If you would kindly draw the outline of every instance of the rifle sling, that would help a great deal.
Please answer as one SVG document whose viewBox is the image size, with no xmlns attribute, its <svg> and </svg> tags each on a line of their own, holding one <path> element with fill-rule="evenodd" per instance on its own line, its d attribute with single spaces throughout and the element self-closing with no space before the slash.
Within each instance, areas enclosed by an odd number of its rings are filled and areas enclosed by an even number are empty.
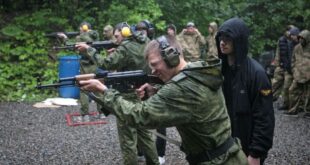
<svg viewBox="0 0 310 165">
<path fill-rule="evenodd" d="M 162 135 L 164 134 L 159 133 L 155 130 L 150 130 L 153 134 L 171 143 L 179 147 L 181 147 L 181 142 L 178 141 L 167 137 L 167 136 Z"/>
<path fill-rule="evenodd" d="M 167 137 L 159 133 L 155 130 L 150 130 L 153 134 L 173 144 L 179 147 L 181 147 L 181 142 L 178 141 Z M 80 90 L 86 94 L 92 99 L 96 102 L 102 105 L 104 105 L 104 103 L 92 92 L 87 92 L 83 90 Z M 108 110 L 104 109 L 102 109 L 104 114 L 106 115 L 104 116 L 108 116 L 111 113 Z"/>
</svg>

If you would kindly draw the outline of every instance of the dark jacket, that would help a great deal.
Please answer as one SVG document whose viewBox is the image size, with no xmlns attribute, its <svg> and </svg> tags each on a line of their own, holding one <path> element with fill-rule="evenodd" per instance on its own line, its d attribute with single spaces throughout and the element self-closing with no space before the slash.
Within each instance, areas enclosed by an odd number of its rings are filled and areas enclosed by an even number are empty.
<svg viewBox="0 0 310 165">
<path fill-rule="evenodd" d="M 223 90 L 229 115 L 231 119 L 232 129 L 232 135 L 239 138 L 242 144 L 243 150 L 247 155 L 258 158 L 265 158 L 269 149 L 272 147 L 274 128 L 274 113 L 272 99 L 271 84 L 263 68 L 259 63 L 247 56 L 248 50 L 248 43 L 249 31 L 244 22 L 240 19 L 236 18 L 232 18 L 223 23 L 219 30 L 219 32 L 216 37 L 217 47 L 219 51 L 219 57 L 223 60 L 222 71 L 224 78 Z M 226 35 L 231 38 L 232 38 L 233 42 L 235 58 L 235 64 L 231 66 L 228 66 L 227 55 L 221 53 L 220 48 L 220 44 L 219 37 L 222 35 Z"/>
<path fill-rule="evenodd" d="M 282 38 L 281 36 L 278 42 L 279 52 L 279 63 L 280 67 L 286 70 L 287 71 L 291 70 L 291 59 L 290 61 L 291 57 L 290 58 L 291 50 L 291 42 L 286 36 L 282 36 Z"/>
</svg>

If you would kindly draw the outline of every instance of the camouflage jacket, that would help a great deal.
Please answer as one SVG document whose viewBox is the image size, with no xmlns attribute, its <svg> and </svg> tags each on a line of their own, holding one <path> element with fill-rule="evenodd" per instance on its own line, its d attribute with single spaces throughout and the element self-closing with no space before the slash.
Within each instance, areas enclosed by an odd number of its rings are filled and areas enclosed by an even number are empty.
<svg viewBox="0 0 310 165">
<path fill-rule="evenodd" d="M 182 150 L 187 154 L 196 154 L 206 150 L 211 150 L 217 147 L 224 142 L 227 138 L 231 136 L 231 129 L 230 122 L 226 108 L 224 98 L 221 87 L 223 79 L 221 73 L 221 69 L 220 60 L 216 59 L 212 63 L 208 63 L 200 61 L 188 64 L 185 69 L 175 76 L 168 82 L 159 89 L 157 93 L 145 101 L 134 103 L 124 99 L 122 97 L 118 91 L 111 89 L 106 90 L 104 94 L 101 98 L 105 107 L 111 111 L 117 118 L 132 126 L 137 127 L 155 128 L 175 126 L 177 129 L 182 139 Z M 226 155 L 216 161 L 223 163 L 228 160 L 230 156 Z M 226 153 L 234 152 L 240 149 L 236 149 L 230 150 Z"/>
<path fill-rule="evenodd" d="M 76 37 L 76 42 L 86 42 L 97 41 L 99 40 L 99 36 L 98 32 L 94 30 L 89 30 L 91 31 L 80 33 L 81 34 Z"/>
<path fill-rule="evenodd" d="M 308 30 L 304 30 L 298 35 L 305 39 L 307 44 L 304 46 L 303 46 L 300 44 L 297 45 L 294 49 L 292 57 L 292 68 L 294 80 L 295 80 L 300 83 L 305 83 L 310 80 L 310 33 Z"/>
<path fill-rule="evenodd" d="M 199 60 L 201 57 L 201 49 L 206 43 L 204 36 L 203 36 L 200 34 L 194 33 L 196 34 L 191 34 L 183 33 L 181 32 L 177 37 L 178 42 L 181 44 L 183 53 L 186 61 L 191 61 L 193 62 Z"/>
<path fill-rule="evenodd" d="M 94 62 L 91 58 L 88 58 L 85 54 L 80 52 L 81 58 L 80 62 L 81 66 L 81 71 L 83 74 L 88 73 L 94 72 L 96 68 L 96 66 Z M 97 41 L 99 40 L 99 36 L 98 32 L 94 30 L 89 30 L 91 31 L 81 33 L 81 34 L 76 37 L 76 42 L 86 42 Z"/>
<path fill-rule="evenodd" d="M 207 54 L 207 58 L 218 58 L 218 50 L 217 50 L 215 37 L 216 33 L 214 34 L 210 34 L 209 37 L 208 35 L 206 39 L 207 49 L 208 47 Z"/>
<path fill-rule="evenodd" d="M 106 57 L 103 56 L 98 53 L 97 52 L 95 48 L 91 48 L 91 47 L 87 49 L 87 55 L 95 61 L 98 66 L 106 70 L 128 71 L 133 70 L 146 70 L 147 66 L 146 62 L 143 55 L 143 52 L 146 45 L 149 40 L 147 40 L 144 42 L 138 42 L 134 39 L 132 38 L 128 38 L 121 42 L 121 43 L 112 54 L 111 54 Z"/>
</svg>

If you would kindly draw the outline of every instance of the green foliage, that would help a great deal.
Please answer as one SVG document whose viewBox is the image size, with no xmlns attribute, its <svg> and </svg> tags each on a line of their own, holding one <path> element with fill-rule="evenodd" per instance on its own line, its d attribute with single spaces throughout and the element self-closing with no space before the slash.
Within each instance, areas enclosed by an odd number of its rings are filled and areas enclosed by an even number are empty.
<svg viewBox="0 0 310 165">
<path fill-rule="evenodd" d="M 8 101 L 15 100 L 19 101 L 28 100 L 33 100 L 37 98 L 41 95 L 53 94 L 53 92 L 45 91 L 44 92 L 35 90 L 37 78 L 41 76 L 48 76 L 48 79 L 52 80 L 56 80 L 57 76 L 56 68 L 58 64 L 54 63 L 50 63 L 47 54 L 46 46 L 48 41 L 43 35 L 42 30 L 47 26 L 45 17 L 49 15 L 49 10 L 32 13 L 34 14 L 27 14 L 16 17 L 10 24 L 1 29 L 1 33 L 6 39 L 2 41 L 2 46 L 0 47 L 1 59 L 3 61 L 0 66 L 1 75 L 0 92 L 1 90 L 0 99 L 2 101 Z"/>
<path fill-rule="evenodd" d="M 164 21 L 159 19 L 162 15 L 162 13 L 160 9 L 158 4 L 153 0 L 144 1 L 124 0 L 114 0 L 110 5 L 108 9 L 103 11 L 99 14 L 100 20 L 104 20 L 105 21 L 100 21 L 101 27 L 102 27 L 107 24 L 110 24 L 115 25 L 118 23 L 123 22 L 127 22 L 131 25 L 136 24 L 140 21 L 146 19 L 150 21 L 155 24 L 158 29 L 164 29 L 165 23 Z"/>
<path fill-rule="evenodd" d="M 126 21 L 130 24 L 135 24 L 142 20 L 147 19 L 156 25 L 157 35 L 163 34 L 166 23 L 174 23 L 177 27 L 179 33 L 188 21 L 193 21 L 201 32 L 206 36 L 208 32 L 208 24 L 212 21 L 216 21 L 219 25 L 228 19 L 237 16 L 245 20 L 251 31 L 250 44 L 251 47 L 250 52 L 253 56 L 257 56 L 266 49 L 275 49 L 276 42 L 283 33 L 286 25 L 293 24 L 302 29 L 309 29 L 310 21 L 310 4 L 303 0 L 290 1 L 276 0 L 272 1 L 268 0 L 261 0 L 257 1 L 251 0 L 242 1 L 238 0 L 225 0 L 221 1 L 215 0 L 194 0 L 181 2 L 178 0 L 146 0 L 142 1 L 128 0 L 116 0 L 112 1 L 102 0 L 83 1 L 81 0 L 57 0 L 53 1 L 45 0 L 30 0 L 28 1 L 3 1 L 0 5 L 0 15 L 2 19 L 0 21 L 0 38 L 1 42 L 0 51 L 0 101 L 17 101 L 42 99 L 48 96 L 55 96 L 57 92 L 51 91 L 40 91 L 33 89 L 36 84 L 37 77 L 41 77 L 45 83 L 51 83 L 57 79 L 57 62 L 52 61 L 49 56 L 56 57 L 68 54 L 70 52 L 56 52 L 50 51 L 51 47 L 58 43 L 54 40 L 50 40 L 44 37 L 44 33 L 67 31 L 77 31 L 79 24 L 83 21 L 87 21 L 91 23 L 93 28 L 97 30 L 101 33 L 104 26 L 108 24 L 114 25 L 120 22 Z"/>
<path fill-rule="evenodd" d="M 158 3 L 163 13 L 164 17 L 161 18 L 167 21 L 166 22 L 175 24 L 180 32 L 184 28 L 187 22 L 192 21 L 196 24 L 198 28 L 203 34 L 207 35 L 208 25 L 211 21 L 215 21 L 219 23 L 219 25 L 229 18 L 235 17 L 239 17 L 245 20 L 251 31 L 250 41 L 251 45 L 250 53 L 257 56 L 266 49 L 275 49 L 275 45 L 278 39 L 284 32 L 285 27 L 290 24 L 294 24 L 301 29 L 309 29 L 310 21 L 310 4 L 303 0 L 290 1 L 276 0 L 272 1 L 268 0 L 261 0 L 257 1 L 251 0 L 244 1 L 236 0 L 223 1 L 211 0 L 207 1 L 203 0 L 193 0 L 180 3 L 178 0 L 172 0 L 168 1 L 164 0 L 157 0 Z"/>
</svg>

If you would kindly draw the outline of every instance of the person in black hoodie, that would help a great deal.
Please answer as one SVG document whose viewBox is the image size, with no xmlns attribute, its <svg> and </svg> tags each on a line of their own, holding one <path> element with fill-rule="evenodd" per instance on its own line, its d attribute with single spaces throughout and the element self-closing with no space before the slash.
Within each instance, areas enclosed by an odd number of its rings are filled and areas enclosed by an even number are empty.
<svg viewBox="0 0 310 165">
<path fill-rule="evenodd" d="M 224 77 L 223 90 L 228 111 L 231 121 L 233 137 L 238 137 L 241 141 L 243 150 L 248 157 L 249 165 L 262 164 L 266 158 L 269 150 L 272 147 L 275 121 L 274 116 L 274 108 L 273 110 L 271 83 L 267 76 L 264 69 L 258 62 L 247 56 L 249 44 L 248 42 L 249 30 L 243 20 L 236 18 L 231 18 L 222 24 L 216 37 L 216 41 L 219 57 L 222 61 L 222 73 Z"/>
</svg>

